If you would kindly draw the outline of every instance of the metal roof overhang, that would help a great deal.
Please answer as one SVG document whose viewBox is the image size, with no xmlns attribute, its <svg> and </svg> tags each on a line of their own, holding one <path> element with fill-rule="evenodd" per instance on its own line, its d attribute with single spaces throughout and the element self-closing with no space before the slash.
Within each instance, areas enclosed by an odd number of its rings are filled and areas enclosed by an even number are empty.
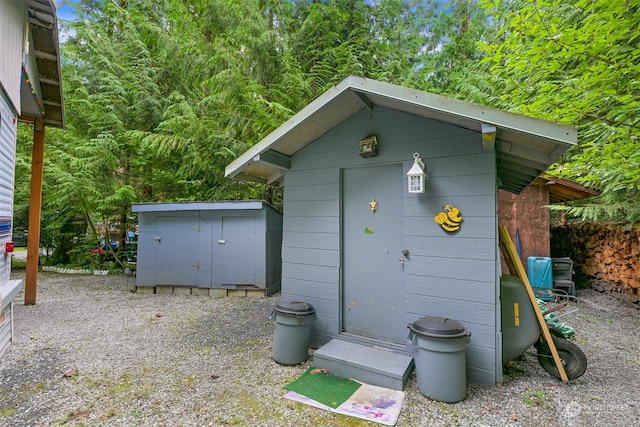
<svg viewBox="0 0 640 427">
<path fill-rule="evenodd" d="M 60 64 L 57 12 L 54 0 L 26 0 L 28 11 L 29 28 L 32 39 L 31 54 L 35 55 L 38 75 L 42 98 L 41 102 L 45 112 L 44 116 L 45 126 L 63 128 L 65 124 L 64 108 Z M 28 113 L 20 116 L 20 121 L 33 122 L 39 115 Z"/>
<path fill-rule="evenodd" d="M 302 148 L 364 108 L 370 109 L 378 105 L 458 126 L 478 132 L 480 144 L 485 129 L 489 138 L 485 139 L 484 150 L 496 150 L 499 188 L 518 193 L 534 180 L 571 146 L 576 144 L 577 132 L 575 128 L 421 91 L 374 80 L 350 76 L 324 93 L 254 146 L 248 150 L 226 168 L 226 176 L 269 184 L 282 183 L 283 171 L 289 168 L 289 158 Z"/>
<path fill-rule="evenodd" d="M 205 202 L 188 202 L 166 203 L 144 203 L 132 204 L 132 212 L 164 212 L 187 211 L 212 210 L 259 210 L 268 205 L 265 201 L 250 200 L 248 201 L 227 201 Z"/>
<path fill-rule="evenodd" d="M 544 176 L 539 177 L 532 183 L 535 185 L 543 185 L 547 187 L 549 194 L 549 202 L 553 204 L 565 203 L 569 201 L 583 199 L 597 196 L 601 193 L 596 190 L 586 187 L 576 182 L 564 179 L 544 175 Z"/>
</svg>

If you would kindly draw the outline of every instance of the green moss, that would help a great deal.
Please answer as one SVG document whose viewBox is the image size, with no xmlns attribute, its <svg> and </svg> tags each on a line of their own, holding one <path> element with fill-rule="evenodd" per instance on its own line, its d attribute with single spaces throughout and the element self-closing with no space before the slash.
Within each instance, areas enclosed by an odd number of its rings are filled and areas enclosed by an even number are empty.
<svg viewBox="0 0 640 427">
<path fill-rule="evenodd" d="M 191 375 L 187 375 L 185 376 L 176 378 L 174 383 L 174 387 L 177 391 L 181 392 L 185 389 L 190 389 L 194 388 L 195 384 L 195 378 Z"/>
<path fill-rule="evenodd" d="M 0 418 L 6 417 L 10 417 L 14 415 L 16 411 L 17 410 L 13 407 L 8 407 L 6 408 L 0 408 Z"/>
<path fill-rule="evenodd" d="M 587 315 L 583 313 L 578 313 L 577 316 L 591 323 L 593 323 L 597 321 L 597 320 L 595 317 Z"/>
</svg>

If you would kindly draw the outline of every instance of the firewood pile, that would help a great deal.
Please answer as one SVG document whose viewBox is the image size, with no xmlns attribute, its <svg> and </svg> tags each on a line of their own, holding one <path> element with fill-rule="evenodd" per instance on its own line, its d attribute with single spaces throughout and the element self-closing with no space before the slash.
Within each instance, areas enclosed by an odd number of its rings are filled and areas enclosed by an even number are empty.
<svg viewBox="0 0 640 427">
<path fill-rule="evenodd" d="M 573 259 L 575 275 L 574 280 L 578 287 L 592 287 L 601 292 L 611 293 L 621 300 L 633 304 L 640 309 L 640 227 L 629 229 L 621 228 L 605 224 L 575 223 L 551 228 L 551 253 L 553 257 L 569 257 Z"/>
</svg>

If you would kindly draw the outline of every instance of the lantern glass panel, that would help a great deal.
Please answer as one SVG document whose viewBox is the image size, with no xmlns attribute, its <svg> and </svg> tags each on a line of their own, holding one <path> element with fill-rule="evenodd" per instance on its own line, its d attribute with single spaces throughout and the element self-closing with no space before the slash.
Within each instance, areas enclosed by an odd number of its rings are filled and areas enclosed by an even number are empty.
<svg viewBox="0 0 640 427">
<path fill-rule="evenodd" d="M 423 180 L 421 176 L 417 175 L 411 175 L 407 178 L 409 178 L 409 192 L 415 193 L 419 193 L 423 192 Z"/>
</svg>

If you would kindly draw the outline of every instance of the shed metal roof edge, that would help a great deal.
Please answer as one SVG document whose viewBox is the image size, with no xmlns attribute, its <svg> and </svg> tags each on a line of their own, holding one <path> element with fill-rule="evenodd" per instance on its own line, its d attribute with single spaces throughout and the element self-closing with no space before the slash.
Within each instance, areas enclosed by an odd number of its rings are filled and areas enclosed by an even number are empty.
<svg viewBox="0 0 640 427">
<path fill-rule="evenodd" d="M 325 105 L 352 86 L 351 80 L 354 76 L 350 76 L 328 90 L 315 99 L 296 114 L 244 153 L 229 165 L 225 168 L 225 176 L 235 176 L 240 173 L 243 167 L 249 164 L 254 157 L 267 151 L 273 143 L 292 130 L 306 121 Z"/>
<path fill-rule="evenodd" d="M 215 210 L 261 210 L 264 206 L 268 206 L 274 209 L 271 205 L 264 201 L 254 200 L 249 201 L 224 201 L 202 202 L 176 202 L 146 203 L 132 204 L 132 212 L 156 212 L 179 211 Z"/>
<path fill-rule="evenodd" d="M 413 104 L 419 107 L 459 117 L 470 119 L 478 123 L 478 132 L 482 123 L 489 123 L 505 129 L 510 129 L 518 132 L 525 133 L 547 139 L 574 145 L 577 141 L 577 131 L 574 127 L 507 111 L 462 100 L 380 81 L 355 77 L 351 76 L 347 78 L 350 82 L 355 82 L 351 86 L 354 90 L 386 98 L 401 103 Z"/>
</svg>

